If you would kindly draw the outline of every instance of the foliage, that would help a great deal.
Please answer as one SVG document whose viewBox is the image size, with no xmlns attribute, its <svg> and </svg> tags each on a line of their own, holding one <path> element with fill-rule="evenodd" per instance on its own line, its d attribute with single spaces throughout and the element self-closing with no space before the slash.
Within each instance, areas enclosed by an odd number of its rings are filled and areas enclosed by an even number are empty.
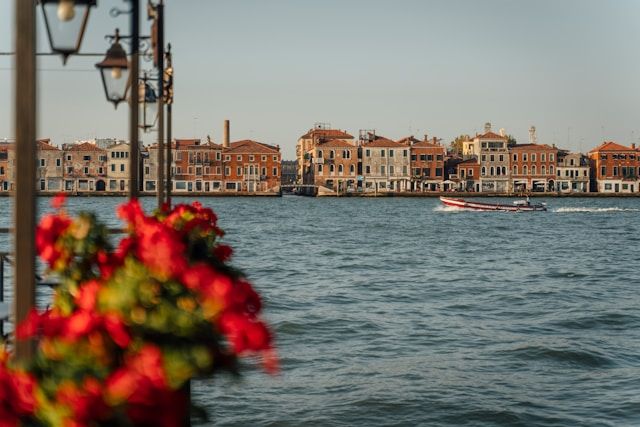
<svg viewBox="0 0 640 427">
<path fill-rule="evenodd" d="M 452 141 L 450 143 L 450 149 L 451 153 L 456 153 L 454 154 L 462 155 L 463 151 L 463 143 L 464 141 L 468 141 L 470 139 L 469 135 L 463 134 L 457 137 Z"/>
<path fill-rule="evenodd" d="M 507 139 L 507 144 L 509 147 L 513 146 L 517 144 L 517 140 L 516 139 L 513 135 L 509 134 L 508 136 L 507 134 L 508 141 Z"/>
<path fill-rule="evenodd" d="M 260 318 L 261 299 L 241 273 L 228 265 L 232 249 L 218 241 L 223 235 L 214 212 L 196 203 L 162 210 L 153 215 L 146 216 L 136 200 L 119 207 L 118 214 L 127 224 L 127 234 L 114 250 L 108 243 L 106 228 L 89 212 L 72 219 L 62 210 L 44 217 L 37 228 L 37 249 L 40 256 L 61 279 L 50 308 L 42 312 L 33 311 L 16 330 L 16 339 L 37 339 L 36 356 L 24 367 L 12 360 L 5 347 L 0 350 L 0 426 L 87 426 L 92 425 L 125 426 L 175 426 L 183 424 L 188 408 L 184 385 L 193 378 L 209 376 L 219 370 L 237 371 L 237 356 L 259 352 L 268 370 L 277 369 L 271 334 Z"/>
</svg>

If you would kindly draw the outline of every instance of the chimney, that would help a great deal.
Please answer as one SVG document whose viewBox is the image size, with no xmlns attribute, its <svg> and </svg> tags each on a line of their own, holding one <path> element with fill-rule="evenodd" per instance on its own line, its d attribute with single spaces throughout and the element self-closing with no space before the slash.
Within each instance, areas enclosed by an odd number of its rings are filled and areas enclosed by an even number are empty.
<svg viewBox="0 0 640 427">
<path fill-rule="evenodd" d="M 634 143 L 631 144 L 631 149 L 635 150 L 636 148 L 636 144 Z"/>
<path fill-rule="evenodd" d="M 427 142 L 428 142 L 428 134 L 424 134 L 424 141 Z"/>
<path fill-rule="evenodd" d="M 224 124 L 223 138 L 223 142 L 222 144 L 223 148 L 228 148 L 230 144 L 230 121 L 225 119 Z"/>
<path fill-rule="evenodd" d="M 486 134 L 487 133 L 491 131 L 491 124 L 490 122 L 486 122 L 484 126 L 484 130 Z"/>
</svg>

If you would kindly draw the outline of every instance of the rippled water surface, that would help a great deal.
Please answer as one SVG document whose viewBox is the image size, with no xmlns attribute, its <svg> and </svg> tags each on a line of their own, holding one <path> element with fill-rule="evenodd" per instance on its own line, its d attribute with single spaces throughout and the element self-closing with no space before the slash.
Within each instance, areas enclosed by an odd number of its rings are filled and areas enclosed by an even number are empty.
<svg viewBox="0 0 640 427">
<path fill-rule="evenodd" d="M 194 384 L 195 401 L 209 408 L 216 426 L 290 426 L 309 425 L 354 426 L 388 425 L 549 426 L 632 426 L 640 424 L 640 199 L 548 199 L 549 213 L 510 213 L 454 211 L 440 207 L 437 199 L 318 199 L 287 196 L 280 198 L 203 199 L 203 203 L 215 209 L 236 253 L 234 263 L 245 271 L 266 300 L 266 316 L 276 332 L 283 373 L 273 378 L 251 365 L 240 380 L 222 376 L 213 381 Z M 94 208 L 115 225 L 111 209 L 123 199 L 70 199 L 71 209 Z M 0 199 L 1 227 L 10 225 L 10 200 Z M 8 246 L 7 237 L 0 237 L 0 251 Z M 145 204 L 152 207 L 154 199 L 145 199 Z"/>
</svg>

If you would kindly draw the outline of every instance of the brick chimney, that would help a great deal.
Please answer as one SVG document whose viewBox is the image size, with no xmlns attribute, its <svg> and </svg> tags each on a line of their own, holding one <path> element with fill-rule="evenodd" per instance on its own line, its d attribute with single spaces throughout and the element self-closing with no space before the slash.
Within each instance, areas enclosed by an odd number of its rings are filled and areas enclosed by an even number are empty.
<svg viewBox="0 0 640 427">
<path fill-rule="evenodd" d="M 230 121 L 225 119 L 224 123 L 223 138 L 223 142 L 222 144 L 223 148 L 228 148 L 230 144 Z"/>
<path fill-rule="evenodd" d="M 631 144 L 631 148 L 635 150 L 636 149 L 636 145 L 637 144 L 633 143 Z"/>
</svg>

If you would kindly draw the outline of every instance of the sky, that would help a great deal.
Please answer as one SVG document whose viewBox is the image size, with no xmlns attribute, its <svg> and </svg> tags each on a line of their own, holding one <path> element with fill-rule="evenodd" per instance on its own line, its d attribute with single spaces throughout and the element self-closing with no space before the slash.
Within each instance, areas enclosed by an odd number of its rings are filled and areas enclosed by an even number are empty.
<svg viewBox="0 0 640 427">
<path fill-rule="evenodd" d="M 607 139 L 628 145 L 640 141 L 640 1 L 636 0 L 192 0 L 166 0 L 166 40 L 173 45 L 175 75 L 174 136 L 180 138 L 210 138 L 221 143 L 223 120 L 231 119 L 231 140 L 250 139 L 281 146 L 284 159 L 294 159 L 296 140 L 318 121 L 357 135 L 359 129 L 375 129 L 377 134 L 396 139 L 410 135 L 437 137 L 447 143 L 458 135 L 482 131 L 485 121 L 527 143 L 529 126 L 536 125 L 539 142 L 585 152 Z M 127 109 L 123 104 L 116 110 L 106 101 L 95 63 L 102 58 L 72 57 L 64 68 L 59 57 L 39 57 L 39 137 L 50 137 L 55 144 L 95 138 L 128 138 Z M 105 52 L 109 45 L 103 38 L 117 27 L 128 33 L 128 17 L 111 18 L 109 9 L 128 6 L 123 0 L 100 0 L 92 12 L 82 47 L 83 52 Z M 0 138 L 13 136 L 12 58 L 0 55 Z M 0 0 L 0 52 L 13 51 L 13 0 Z M 39 51 L 49 50 L 40 14 L 38 15 Z M 155 141 L 155 133 L 144 134 L 145 144 Z M 142 22 L 143 34 L 149 31 L 146 19 Z"/>
</svg>

